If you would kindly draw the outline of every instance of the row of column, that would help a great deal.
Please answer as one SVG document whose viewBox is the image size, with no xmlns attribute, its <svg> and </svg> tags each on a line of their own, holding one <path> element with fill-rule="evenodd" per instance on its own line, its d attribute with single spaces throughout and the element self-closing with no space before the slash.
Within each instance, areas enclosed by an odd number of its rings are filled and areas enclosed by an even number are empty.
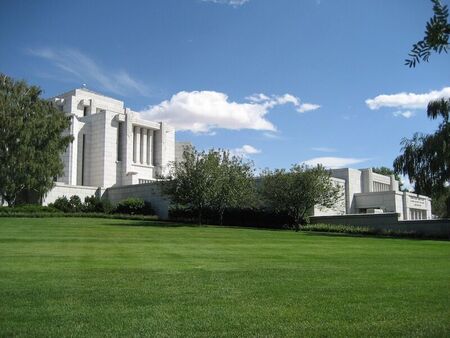
<svg viewBox="0 0 450 338">
<path fill-rule="evenodd" d="M 134 126 L 133 131 L 133 162 L 143 164 L 149 165 L 153 165 L 153 130 L 145 128 Z"/>
</svg>

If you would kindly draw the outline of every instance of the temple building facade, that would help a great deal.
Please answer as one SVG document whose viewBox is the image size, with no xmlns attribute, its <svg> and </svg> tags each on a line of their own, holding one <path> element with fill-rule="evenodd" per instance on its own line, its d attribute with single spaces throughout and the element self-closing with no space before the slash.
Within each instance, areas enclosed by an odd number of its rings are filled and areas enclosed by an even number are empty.
<svg viewBox="0 0 450 338">
<path fill-rule="evenodd" d="M 53 202 L 59 197 L 76 195 L 83 199 L 93 195 L 110 199 L 113 203 L 128 197 L 139 197 L 150 201 L 162 218 L 167 217 L 170 201 L 159 193 L 151 183 L 159 178 L 168 174 L 172 163 L 176 161 L 182 161 L 184 151 L 191 149 L 192 145 L 188 142 L 175 143 L 175 129 L 164 122 L 150 121 L 139 114 L 125 107 L 122 101 L 81 88 L 57 96 L 52 99 L 55 105 L 71 118 L 71 126 L 66 132 L 73 136 L 74 140 L 68 147 L 63 156 L 64 174 L 56 179 L 55 187 L 48 193 L 42 201 L 44 205 Z M 356 169 L 344 168 L 331 170 L 332 183 L 339 186 L 342 193 L 332 208 L 314 207 L 313 216 L 360 214 L 397 213 L 400 220 L 431 219 L 431 198 L 399 190 L 399 183 L 394 176 L 386 176 L 375 173 L 370 169 Z"/>
<path fill-rule="evenodd" d="M 344 168 L 340 169 L 332 169 L 331 174 L 333 182 L 341 187 L 342 195 L 342 199 L 337 202 L 334 208 L 329 209 L 318 206 L 314 208 L 314 216 L 331 215 L 358 214 L 369 214 L 393 212 L 399 214 L 399 220 L 409 220 L 432 219 L 431 204 L 431 198 L 413 193 L 399 190 L 399 184 L 394 175 L 388 176 L 374 173 L 371 168 L 358 170 L 359 169 Z"/>
<path fill-rule="evenodd" d="M 124 102 L 98 94 L 84 88 L 71 91 L 52 98 L 56 105 L 71 117 L 71 127 L 67 132 L 75 138 L 63 155 L 64 167 L 64 175 L 57 178 L 57 182 L 75 186 L 93 186 L 102 188 L 151 182 L 160 176 L 166 174 L 170 163 L 175 160 L 175 129 L 163 122 L 155 122 L 144 119 L 136 112 L 124 107 Z"/>
</svg>

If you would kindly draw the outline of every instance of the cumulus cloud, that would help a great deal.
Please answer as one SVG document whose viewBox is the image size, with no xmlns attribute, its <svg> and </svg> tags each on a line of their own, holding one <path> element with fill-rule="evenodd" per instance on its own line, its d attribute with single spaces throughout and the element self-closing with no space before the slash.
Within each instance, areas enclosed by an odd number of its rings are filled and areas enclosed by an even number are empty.
<svg viewBox="0 0 450 338">
<path fill-rule="evenodd" d="M 228 96 L 224 93 L 213 91 L 193 91 L 191 92 L 181 91 L 170 98 L 141 112 L 144 117 L 154 120 L 164 121 L 172 125 L 178 130 L 187 130 L 197 133 L 205 133 L 217 128 L 221 128 L 234 130 L 249 129 L 275 132 L 276 128 L 266 117 L 269 111 L 276 106 L 291 103 L 297 108 L 301 107 L 300 100 L 296 97 L 290 94 L 286 94 L 281 96 L 267 96 L 263 94 L 256 94 L 248 97 L 246 102 L 239 103 L 229 100 Z"/>
<path fill-rule="evenodd" d="M 254 147 L 250 145 L 243 145 L 242 147 L 233 149 L 230 152 L 233 154 L 241 156 L 245 156 L 249 155 L 260 154 L 261 152 L 261 150 Z"/>
<path fill-rule="evenodd" d="M 352 165 L 368 161 L 370 159 L 366 158 L 355 158 L 333 157 L 316 157 L 318 158 L 314 158 L 304 161 L 303 163 L 310 166 L 316 166 L 319 164 L 323 165 L 324 167 L 332 169 L 349 167 Z"/>
<path fill-rule="evenodd" d="M 204 2 L 209 2 L 218 4 L 222 4 L 229 5 L 235 7 L 237 7 L 241 6 L 250 1 L 251 0 L 201 0 Z"/>
<path fill-rule="evenodd" d="M 92 59 L 78 50 L 69 48 L 58 49 L 50 48 L 41 48 L 37 49 L 29 49 L 28 52 L 32 55 L 48 61 L 60 72 L 82 83 L 99 87 L 101 89 L 118 95 L 137 94 L 144 96 L 149 96 L 150 92 L 149 88 L 143 83 L 135 79 L 124 70 L 111 71 L 107 71 L 100 66 Z"/>
<path fill-rule="evenodd" d="M 403 117 L 408 119 L 415 115 L 416 114 L 412 111 L 408 110 L 409 111 L 397 111 L 393 112 L 393 116 L 398 117 L 402 116 Z"/>
<path fill-rule="evenodd" d="M 365 101 L 368 107 L 373 110 L 379 109 L 383 107 L 392 107 L 402 109 L 425 109 L 430 101 L 435 100 L 442 98 L 450 98 L 450 87 L 446 87 L 438 91 L 436 90 L 425 93 L 419 94 L 402 92 L 400 93 L 388 95 L 384 94 L 376 96 L 375 98 L 369 99 Z"/>
</svg>

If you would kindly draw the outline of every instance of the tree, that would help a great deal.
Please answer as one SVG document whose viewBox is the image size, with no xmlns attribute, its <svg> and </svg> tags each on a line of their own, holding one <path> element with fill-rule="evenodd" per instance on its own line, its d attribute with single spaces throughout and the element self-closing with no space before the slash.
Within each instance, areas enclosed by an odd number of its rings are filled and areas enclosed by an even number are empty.
<svg viewBox="0 0 450 338">
<path fill-rule="evenodd" d="M 223 225 L 223 217 L 224 213 L 227 208 L 233 208 L 242 207 L 249 204 L 252 199 L 253 199 L 255 191 L 254 186 L 253 168 L 251 162 L 245 162 L 242 157 L 229 155 L 231 154 L 227 151 L 223 151 L 220 155 L 220 164 L 218 170 L 219 175 L 216 182 L 217 186 L 215 190 L 216 193 L 212 199 L 211 203 L 214 210 L 219 214 L 220 224 Z"/>
<path fill-rule="evenodd" d="M 287 214 L 291 217 L 294 228 L 298 231 L 300 223 L 305 221 L 307 215 L 315 205 L 320 205 L 324 207 L 330 208 L 334 206 L 341 196 L 342 192 L 338 186 L 334 185 L 330 178 L 330 172 L 320 165 L 314 168 L 296 164 L 288 172 L 284 169 L 266 170 L 262 177 L 261 192 L 269 207 L 278 212 L 283 212 Z"/>
<path fill-rule="evenodd" d="M 171 174 L 163 184 L 163 192 L 169 196 L 173 202 L 187 207 L 197 212 L 198 220 L 199 224 L 202 224 L 202 217 L 205 209 L 211 209 L 218 213 L 222 224 L 223 214 L 226 208 L 235 207 L 245 204 L 250 197 L 253 189 L 253 170 L 251 164 L 243 161 L 242 157 L 232 156 L 226 151 L 214 150 L 199 152 L 192 148 L 183 152 L 183 160 L 177 163 L 174 163 Z"/>
<path fill-rule="evenodd" d="M 401 144 L 403 153 L 394 160 L 394 172 L 406 174 L 414 184 L 416 193 L 430 195 L 433 199 L 433 204 L 439 207 L 432 206 L 436 210 L 444 210 L 443 206 L 446 206 L 447 212 L 438 212 L 439 215 L 450 214 L 450 197 L 448 185 L 450 180 L 450 127 L 449 123 L 450 107 L 450 99 L 443 98 L 438 100 L 429 102 L 427 109 L 427 116 L 432 119 L 443 118 L 443 122 L 439 124 L 438 130 L 433 134 L 426 135 L 419 133 L 413 135 L 412 139 L 403 139 Z M 440 0 L 432 0 L 434 16 L 426 24 L 425 37 L 414 45 L 409 58 L 404 63 L 410 67 L 414 67 L 421 61 L 428 62 L 431 52 L 446 53 L 449 47 L 450 24 L 448 22 L 448 6 L 442 4 Z"/>
<path fill-rule="evenodd" d="M 400 178 L 400 177 L 394 170 L 387 167 L 382 166 L 380 167 L 373 167 L 372 169 L 374 173 L 376 173 L 387 176 L 394 175 L 395 179 L 399 182 L 399 190 L 402 191 L 403 191 L 403 184 Z"/>
<path fill-rule="evenodd" d="M 40 198 L 53 187 L 55 177 L 63 173 L 63 166 L 61 155 L 72 140 L 72 136 L 64 136 L 63 132 L 70 126 L 70 118 L 48 101 L 41 98 L 42 90 L 36 86 L 29 86 L 23 81 L 17 81 L 0 73 L 0 194 L 9 206 L 17 204 L 19 194 L 32 193 Z"/>
<path fill-rule="evenodd" d="M 442 5 L 441 0 L 431 0 L 433 4 L 433 8 L 434 16 L 426 23 L 425 37 L 416 43 L 409 54 L 409 58 L 405 60 L 405 66 L 414 67 L 421 61 L 428 62 L 430 56 L 432 51 L 438 53 L 447 52 L 449 45 L 450 25 L 448 22 L 448 9 L 447 5 Z"/>
<path fill-rule="evenodd" d="M 450 99 L 443 99 L 438 101 L 430 102 L 428 106 L 428 117 L 435 119 L 440 116 L 444 119 L 439 125 L 437 131 L 433 134 L 426 135 L 418 133 L 414 134 L 412 139 L 403 138 L 402 142 L 402 154 L 395 159 L 394 164 L 395 171 L 409 176 L 410 180 L 415 184 L 415 191 L 420 194 L 435 195 L 444 191 L 446 185 L 450 179 L 450 134 L 449 113 Z"/>
</svg>

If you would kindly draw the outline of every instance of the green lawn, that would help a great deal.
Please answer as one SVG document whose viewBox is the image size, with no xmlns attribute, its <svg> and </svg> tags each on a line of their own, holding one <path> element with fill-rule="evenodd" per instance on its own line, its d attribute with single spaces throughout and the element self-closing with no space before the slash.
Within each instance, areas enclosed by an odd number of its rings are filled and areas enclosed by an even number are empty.
<svg viewBox="0 0 450 338">
<path fill-rule="evenodd" d="M 238 336 L 450 336 L 450 242 L 421 240 L 351 237 L 277 231 L 211 227 L 164 227 L 140 221 L 75 218 L 0 218 L 0 336 L 40 336 L 51 337 L 74 336 L 164 336 L 168 337 L 185 336 L 205 337 Z"/>
</svg>

